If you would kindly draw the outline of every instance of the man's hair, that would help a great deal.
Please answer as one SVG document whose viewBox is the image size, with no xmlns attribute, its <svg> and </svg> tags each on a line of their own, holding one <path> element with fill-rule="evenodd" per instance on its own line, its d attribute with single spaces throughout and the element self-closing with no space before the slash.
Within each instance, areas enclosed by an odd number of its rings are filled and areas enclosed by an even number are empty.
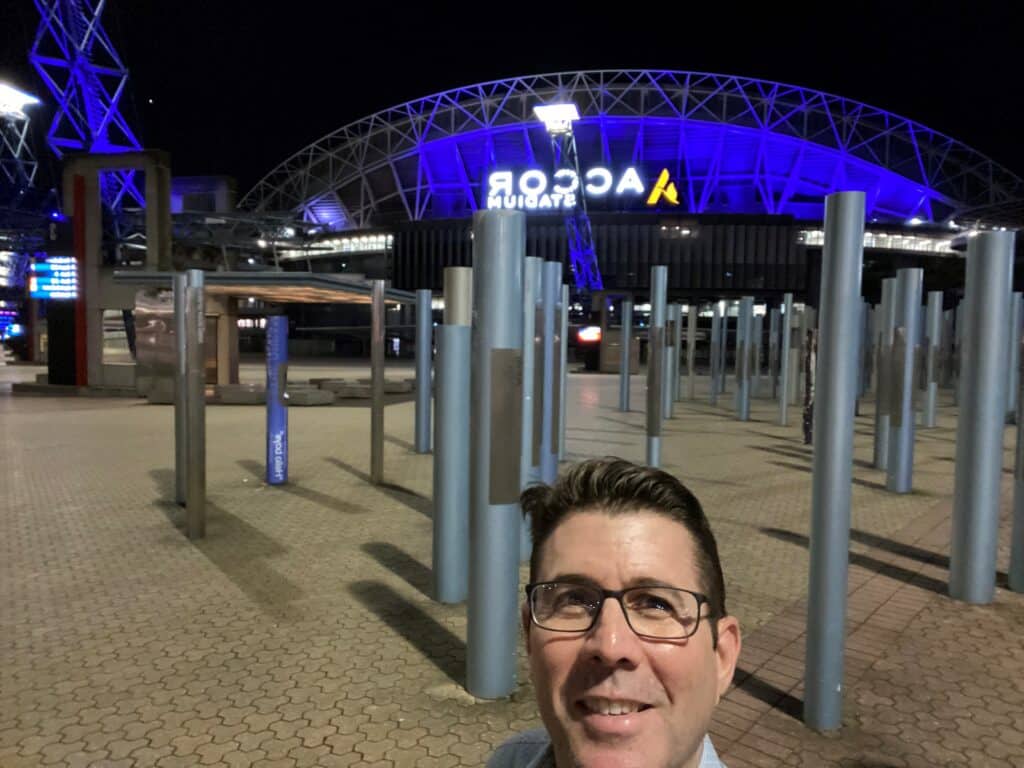
<svg viewBox="0 0 1024 768">
<path fill-rule="evenodd" d="M 714 536 L 700 504 L 693 494 L 678 480 L 666 472 L 612 457 L 584 461 L 574 465 L 560 475 L 553 485 L 532 485 L 521 493 L 521 504 L 524 516 L 530 516 L 533 545 L 530 566 L 530 581 L 536 581 L 541 551 L 555 529 L 572 513 L 584 511 L 598 511 L 611 515 L 649 511 L 666 517 L 683 525 L 692 536 L 696 552 L 696 566 L 700 580 L 699 589 L 708 598 L 711 619 L 726 617 L 724 579 Z M 712 637 L 717 638 L 716 623 L 711 621 Z"/>
</svg>

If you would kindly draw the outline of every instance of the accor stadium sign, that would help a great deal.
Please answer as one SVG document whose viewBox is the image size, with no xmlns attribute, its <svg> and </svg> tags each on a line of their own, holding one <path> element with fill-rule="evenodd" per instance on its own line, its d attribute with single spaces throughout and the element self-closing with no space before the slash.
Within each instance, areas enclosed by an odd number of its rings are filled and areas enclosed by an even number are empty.
<svg viewBox="0 0 1024 768">
<path fill-rule="evenodd" d="M 486 205 L 487 209 L 546 210 L 564 210 L 574 208 L 578 203 L 581 190 L 587 199 L 620 198 L 628 205 L 628 199 L 643 200 L 647 206 L 655 206 L 663 202 L 672 205 L 679 205 L 678 193 L 667 169 L 663 169 L 650 189 L 636 168 L 631 166 L 618 173 L 601 166 L 590 167 L 581 177 L 573 169 L 560 169 L 550 174 L 537 168 L 518 172 L 506 170 L 492 171 L 487 178 Z"/>
</svg>

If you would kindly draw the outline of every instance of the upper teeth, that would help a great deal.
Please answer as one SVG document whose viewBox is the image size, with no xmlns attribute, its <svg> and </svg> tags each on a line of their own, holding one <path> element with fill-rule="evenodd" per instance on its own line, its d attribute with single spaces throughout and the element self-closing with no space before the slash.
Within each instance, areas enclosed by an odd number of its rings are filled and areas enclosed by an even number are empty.
<svg viewBox="0 0 1024 768">
<path fill-rule="evenodd" d="M 625 700 L 614 700 L 603 698 L 589 698 L 584 701 L 586 707 L 593 712 L 605 715 L 617 715 L 630 714 L 638 711 L 641 705 L 636 702 Z"/>
</svg>

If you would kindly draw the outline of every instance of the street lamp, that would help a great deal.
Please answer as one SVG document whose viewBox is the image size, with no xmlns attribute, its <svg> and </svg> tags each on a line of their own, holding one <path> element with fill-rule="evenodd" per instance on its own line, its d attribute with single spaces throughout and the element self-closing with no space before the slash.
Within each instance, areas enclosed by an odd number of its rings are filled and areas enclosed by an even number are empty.
<svg viewBox="0 0 1024 768">
<path fill-rule="evenodd" d="M 580 119 L 580 115 L 578 109 L 574 103 L 564 103 L 558 104 L 538 105 L 534 107 L 534 115 L 543 122 L 548 132 L 553 135 L 558 135 L 571 133 L 573 122 Z"/>
<path fill-rule="evenodd" d="M 20 120 L 28 118 L 24 108 L 40 103 L 39 99 L 24 92 L 4 82 L 0 82 L 0 116 L 7 118 Z"/>
</svg>

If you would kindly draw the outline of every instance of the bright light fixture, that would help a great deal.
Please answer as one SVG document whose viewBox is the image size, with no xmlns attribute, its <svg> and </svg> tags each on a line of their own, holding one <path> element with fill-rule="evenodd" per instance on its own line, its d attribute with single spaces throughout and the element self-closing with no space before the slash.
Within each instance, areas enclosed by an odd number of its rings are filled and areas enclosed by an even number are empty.
<svg viewBox="0 0 1024 768">
<path fill-rule="evenodd" d="M 572 122 L 580 119 L 578 108 L 572 103 L 538 105 L 534 107 L 534 115 L 543 122 L 548 132 L 554 134 L 565 133 L 571 130 Z"/>
<path fill-rule="evenodd" d="M 5 83 L 0 82 L 0 115 L 22 119 L 27 117 L 24 111 L 25 107 L 31 106 L 40 103 L 39 99 L 15 88 Z"/>
</svg>

